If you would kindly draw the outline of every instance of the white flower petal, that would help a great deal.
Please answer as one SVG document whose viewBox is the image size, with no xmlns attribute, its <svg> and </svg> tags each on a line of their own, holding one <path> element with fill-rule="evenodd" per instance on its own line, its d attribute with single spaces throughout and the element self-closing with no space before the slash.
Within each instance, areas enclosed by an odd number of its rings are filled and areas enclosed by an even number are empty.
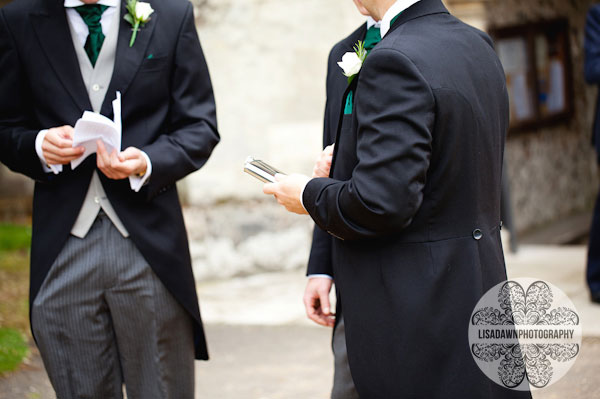
<svg viewBox="0 0 600 399">
<path fill-rule="evenodd" d="M 338 64 L 343 70 L 345 76 L 350 77 L 357 74 L 360 70 L 362 66 L 362 62 L 358 56 L 355 52 L 348 52 L 343 55 L 341 63 L 340 61 Z"/>
<path fill-rule="evenodd" d="M 149 3 L 145 2 L 139 2 L 139 0 L 136 4 L 136 17 L 144 23 L 148 21 L 151 15 L 154 11 Z"/>
</svg>

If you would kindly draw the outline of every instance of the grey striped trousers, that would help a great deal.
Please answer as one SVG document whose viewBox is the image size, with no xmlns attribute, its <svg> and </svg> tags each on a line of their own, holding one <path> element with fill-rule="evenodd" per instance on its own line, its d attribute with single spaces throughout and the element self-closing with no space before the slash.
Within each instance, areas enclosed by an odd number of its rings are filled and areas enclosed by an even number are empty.
<svg viewBox="0 0 600 399">
<path fill-rule="evenodd" d="M 194 397 L 194 359 L 193 328 L 191 318 L 166 289 L 131 241 L 123 237 L 104 214 L 100 213 L 88 235 L 83 239 L 71 236 L 53 265 L 33 304 L 32 311 L 32 323 L 33 331 L 51 382 L 59 399 L 92 398 L 102 399 L 123 398 L 123 384 L 129 399 L 185 399 Z"/>
<path fill-rule="evenodd" d="M 333 335 L 334 369 L 334 380 L 331 395 L 331 399 L 359 399 L 359 395 L 355 388 L 348 361 L 345 333 L 345 325 L 343 317 L 342 315 L 336 326 Z"/>
</svg>

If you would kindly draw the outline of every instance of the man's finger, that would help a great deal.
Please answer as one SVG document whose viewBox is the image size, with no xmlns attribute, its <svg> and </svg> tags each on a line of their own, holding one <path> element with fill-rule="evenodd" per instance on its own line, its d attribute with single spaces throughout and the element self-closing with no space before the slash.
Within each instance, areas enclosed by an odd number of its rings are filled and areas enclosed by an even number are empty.
<svg viewBox="0 0 600 399">
<path fill-rule="evenodd" d="M 60 136 L 66 139 L 72 140 L 74 135 L 74 131 L 73 127 L 67 125 L 59 128 L 58 128 Z"/>
<path fill-rule="evenodd" d="M 69 138 L 65 138 L 61 137 L 59 133 L 54 133 L 48 132 L 48 133 L 45 138 L 46 138 L 46 142 L 50 143 L 59 148 L 70 148 L 74 145 L 73 144 L 72 140 Z"/>
<path fill-rule="evenodd" d="M 58 152 L 60 151 L 61 147 L 58 147 L 51 142 L 47 140 L 45 140 L 42 144 L 42 151 L 49 154 L 58 156 Z"/>
<path fill-rule="evenodd" d="M 48 142 L 46 142 L 42 145 L 42 149 L 44 156 L 45 160 L 50 164 L 65 164 L 71 161 L 80 157 L 83 153 L 83 149 L 78 148 L 69 148 L 67 149 L 59 148 Z"/>
<path fill-rule="evenodd" d="M 71 158 L 75 159 L 82 155 L 84 151 L 85 150 L 81 147 L 74 147 L 76 148 L 70 147 L 72 148 L 62 148 L 58 149 L 56 153 L 60 156 L 64 158 Z"/>
<path fill-rule="evenodd" d="M 142 152 L 138 149 L 133 147 L 129 147 L 123 151 L 119 154 L 119 159 L 122 161 L 135 159 L 139 159 Z"/>
<path fill-rule="evenodd" d="M 121 162 L 118 157 L 117 155 L 117 151 L 115 150 L 114 149 L 110 155 L 110 164 L 111 168 L 116 169 L 114 170 L 119 170 L 121 166 Z"/>
<path fill-rule="evenodd" d="M 286 175 L 281 173 L 278 173 L 274 176 L 276 181 L 279 182 L 283 180 L 287 177 Z"/>
<path fill-rule="evenodd" d="M 102 159 L 104 167 L 106 167 L 110 166 L 110 158 L 108 153 L 107 152 L 103 142 L 101 140 L 97 140 L 97 156 L 100 156 Z"/>
<path fill-rule="evenodd" d="M 318 293 L 319 295 L 319 299 L 321 306 L 322 311 L 325 316 L 330 316 L 330 306 L 329 295 L 329 291 L 324 290 L 320 290 Z"/>
<path fill-rule="evenodd" d="M 306 310 L 308 318 L 318 324 L 324 326 L 328 325 L 326 318 L 321 311 L 319 300 L 318 298 L 310 298 L 308 304 L 304 306 L 306 306 Z"/>
<path fill-rule="evenodd" d="M 127 160 L 114 165 L 111 165 L 111 167 L 116 173 L 120 175 L 124 175 L 126 177 L 134 174 L 133 171 L 137 169 L 139 165 L 139 161 L 137 159 L 135 160 Z"/>
<path fill-rule="evenodd" d="M 274 195 L 277 191 L 277 184 L 275 183 L 268 183 L 263 186 L 263 193 L 269 195 Z"/>
</svg>

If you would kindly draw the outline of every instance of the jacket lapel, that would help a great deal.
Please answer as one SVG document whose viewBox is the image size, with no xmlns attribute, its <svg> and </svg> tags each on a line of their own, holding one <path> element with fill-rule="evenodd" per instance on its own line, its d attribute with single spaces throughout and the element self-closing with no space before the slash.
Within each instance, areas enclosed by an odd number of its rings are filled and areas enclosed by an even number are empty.
<svg viewBox="0 0 600 399">
<path fill-rule="evenodd" d="M 345 106 L 347 97 L 351 91 L 355 91 L 357 86 L 358 76 L 357 76 L 350 85 L 346 85 L 345 90 L 341 98 L 341 106 L 339 110 L 338 119 L 336 128 L 334 154 L 333 153 L 332 164 L 330 170 L 330 176 L 333 176 L 333 172 L 338 152 L 340 135 L 342 129 Z M 367 28 L 365 23 L 364 23 L 341 43 L 344 49 L 342 55 L 348 52 L 354 51 L 354 47 L 359 40 L 364 40 L 366 35 Z M 342 74 L 341 68 L 338 73 Z"/>
<path fill-rule="evenodd" d="M 115 92 L 119 90 L 124 97 L 124 95 L 142 63 L 148 46 L 152 37 L 158 16 L 155 12 L 150 21 L 142 28 L 138 32 L 136 40 L 133 47 L 129 47 L 132 31 L 132 26 L 123 18 L 127 12 L 125 2 L 122 2 L 120 20 L 119 34 L 115 59 L 115 66 L 111 81 L 104 101 L 101 110 L 102 114 L 110 117 L 113 113 L 112 108 L 112 102 L 115 96 Z"/>
<path fill-rule="evenodd" d="M 81 111 L 91 109 L 90 101 L 82 78 L 80 69 L 73 43 L 63 2 L 54 0 L 55 1 L 40 1 L 38 9 L 30 14 L 32 26 L 43 51 L 56 75 Z"/>
</svg>

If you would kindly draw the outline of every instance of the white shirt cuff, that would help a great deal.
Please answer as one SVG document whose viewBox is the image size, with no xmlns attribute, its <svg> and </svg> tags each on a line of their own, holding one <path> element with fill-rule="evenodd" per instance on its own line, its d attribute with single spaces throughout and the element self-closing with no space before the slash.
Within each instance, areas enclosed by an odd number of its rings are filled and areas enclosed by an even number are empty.
<svg viewBox="0 0 600 399">
<path fill-rule="evenodd" d="M 63 169 L 63 165 L 49 165 L 46 161 L 43 152 L 42 146 L 46 135 L 48 131 L 47 129 L 42 130 L 37 134 L 35 142 L 35 149 L 39 159 L 42 165 L 44 172 L 49 173 L 59 174 Z"/>
<path fill-rule="evenodd" d="M 308 212 L 305 206 L 304 207 L 303 199 L 303 195 L 307 185 L 312 179 L 309 179 L 304 185 L 301 191 L 300 196 L 300 202 L 305 211 Z"/>
<path fill-rule="evenodd" d="M 309 278 L 307 279 L 318 278 L 327 278 L 331 280 L 333 280 L 333 277 L 329 275 L 325 274 L 311 274 L 307 276 Z"/>
<path fill-rule="evenodd" d="M 149 157 L 144 151 L 141 152 L 144 157 L 146 161 L 147 166 L 146 173 L 141 177 L 133 175 L 134 176 L 129 176 L 130 186 L 133 191 L 139 192 L 142 187 L 148 182 L 152 172 L 152 165 Z"/>
</svg>

